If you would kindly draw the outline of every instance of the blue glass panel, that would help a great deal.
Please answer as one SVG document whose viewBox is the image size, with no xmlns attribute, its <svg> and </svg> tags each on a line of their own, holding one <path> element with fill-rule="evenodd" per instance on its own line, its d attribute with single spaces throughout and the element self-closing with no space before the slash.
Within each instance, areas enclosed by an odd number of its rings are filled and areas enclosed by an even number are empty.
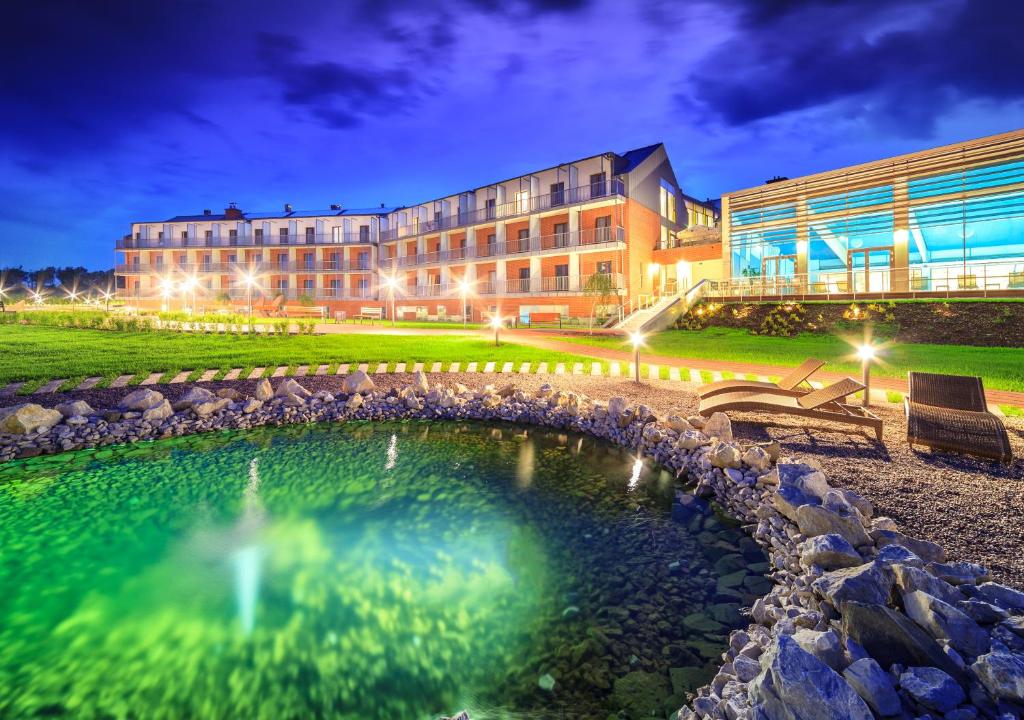
<svg viewBox="0 0 1024 720">
<path fill-rule="evenodd" d="M 810 214 L 828 213 L 845 209 L 853 209 L 893 202 L 893 185 L 887 185 L 825 196 L 808 200 L 807 207 Z"/>
<path fill-rule="evenodd" d="M 908 182 L 908 194 L 911 199 L 931 197 L 956 192 L 978 190 L 1024 182 L 1024 159 L 999 164 L 972 168 L 945 174 L 913 179 Z"/>
<path fill-rule="evenodd" d="M 786 203 L 745 210 L 730 212 L 730 221 L 733 226 L 750 225 L 782 219 L 795 218 L 796 214 L 795 203 Z"/>
</svg>

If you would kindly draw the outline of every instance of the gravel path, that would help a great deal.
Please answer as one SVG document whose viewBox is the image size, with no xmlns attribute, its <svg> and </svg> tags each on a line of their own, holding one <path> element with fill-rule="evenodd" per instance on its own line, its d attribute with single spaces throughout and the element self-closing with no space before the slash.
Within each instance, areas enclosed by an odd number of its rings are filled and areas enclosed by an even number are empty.
<svg viewBox="0 0 1024 720">
<path fill-rule="evenodd" d="M 905 533 L 944 545 L 952 560 L 976 561 L 988 566 L 997 580 L 1024 589 L 1024 419 L 1005 418 L 1016 460 L 1009 466 L 947 453 L 912 452 L 905 441 L 906 424 L 898 406 L 885 406 L 874 409 L 886 422 L 883 447 L 867 432 L 824 423 L 809 429 L 797 418 L 768 418 L 751 412 L 733 416 L 736 437 L 753 441 L 779 440 L 788 453 L 819 458 L 832 483 L 859 491 L 873 502 L 877 514 L 893 517 Z M 602 400 L 618 395 L 649 406 L 663 416 L 674 410 L 683 416 L 694 413 L 698 401 L 691 384 L 651 381 L 638 385 L 628 380 L 603 377 L 469 374 L 430 374 L 431 383 L 453 384 L 459 381 L 472 388 L 491 383 L 499 387 L 511 382 L 527 391 L 548 382 L 564 390 L 575 390 Z M 96 408 L 113 407 L 130 389 L 102 389 L 31 397 L 31 401 L 50 406 L 69 399 L 84 399 Z M 334 376 L 311 376 L 299 379 L 309 390 L 339 390 L 342 378 Z M 229 386 L 246 393 L 254 389 L 256 380 L 202 383 L 211 390 Z M 373 375 L 374 381 L 382 388 L 404 385 L 409 375 Z M 188 384 L 156 386 L 172 401 L 189 389 Z M 23 398 L 0 398 L 0 405 L 27 401 Z"/>
</svg>

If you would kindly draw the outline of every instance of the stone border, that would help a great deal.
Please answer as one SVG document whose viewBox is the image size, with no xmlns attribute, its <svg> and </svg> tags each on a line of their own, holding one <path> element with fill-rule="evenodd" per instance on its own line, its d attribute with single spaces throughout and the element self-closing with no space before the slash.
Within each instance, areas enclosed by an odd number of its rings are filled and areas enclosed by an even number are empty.
<svg viewBox="0 0 1024 720">
<path fill-rule="evenodd" d="M 832 488 L 819 465 L 780 457 L 780 445 L 744 445 L 734 442 L 727 416 L 657 419 L 649 409 L 616 397 L 605 403 L 545 385 L 529 396 L 510 384 L 499 390 L 431 387 L 422 371 L 413 372 L 410 385 L 382 395 L 363 369 L 347 376 L 338 398 L 324 390 L 313 395 L 292 378 L 281 379 L 276 389 L 264 378 L 251 398 L 227 387 L 216 394 L 196 384 L 174 405 L 149 386 L 127 394 L 118 408 L 97 412 L 80 400 L 49 409 L 31 403 L 0 410 L 0 460 L 218 430 L 313 422 L 419 419 L 505 421 L 584 433 L 631 449 L 661 464 L 694 489 L 694 495 L 678 492 L 673 515 L 683 523 L 704 512 L 699 497 L 712 497 L 740 520 L 769 555 L 774 587 L 749 608 L 752 624 L 731 634 L 719 673 L 675 718 L 822 718 L 866 720 L 876 717 L 1012 718 L 1024 716 L 1024 593 L 989 581 L 986 569 L 971 563 L 948 563 L 941 546 L 902 535 L 891 518 L 875 517 L 870 502 L 850 491 Z"/>
</svg>

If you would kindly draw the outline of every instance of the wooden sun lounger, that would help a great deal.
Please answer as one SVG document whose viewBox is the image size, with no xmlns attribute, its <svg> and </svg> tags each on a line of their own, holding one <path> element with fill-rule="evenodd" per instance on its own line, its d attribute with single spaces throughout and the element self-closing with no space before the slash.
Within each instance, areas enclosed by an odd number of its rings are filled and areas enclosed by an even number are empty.
<svg viewBox="0 0 1024 720">
<path fill-rule="evenodd" d="M 706 398 L 724 393 L 741 391 L 760 392 L 772 394 L 798 396 L 812 389 L 808 386 L 807 391 L 798 387 L 803 383 L 815 372 L 826 363 L 815 359 L 808 359 L 784 376 L 776 383 L 732 379 L 715 382 L 701 386 L 698 390 L 699 398 Z"/>
<path fill-rule="evenodd" d="M 1005 427 L 998 417 L 988 411 L 981 377 L 909 372 L 909 394 L 904 402 L 908 425 L 908 442 L 911 446 L 918 445 L 996 459 L 1007 463 L 1012 460 L 1012 452 Z"/>
<path fill-rule="evenodd" d="M 770 414 L 791 415 L 854 425 L 874 429 L 877 440 L 882 441 L 882 420 L 864 408 L 842 403 L 843 399 L 865 388 L 862 384 L 850 378 L 845 378 L 826 387 L 797 396 L 758 392 L 744 391 L 724 393 L 701 400 L 698 413 L 707 416 L 715 412 L 743 411 L 760 412 Z"/>
</svg>

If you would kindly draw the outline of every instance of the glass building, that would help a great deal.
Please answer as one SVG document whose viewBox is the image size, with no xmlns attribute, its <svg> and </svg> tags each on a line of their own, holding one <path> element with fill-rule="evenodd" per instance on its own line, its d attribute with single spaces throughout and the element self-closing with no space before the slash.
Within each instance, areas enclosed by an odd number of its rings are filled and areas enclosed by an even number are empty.
<svg viewBox="0 0 1024 720">
<path fill-rule="evenodd" d="M 891 295 L 964 294 L 1024 294 L 1024 134 L 1023 130 L 809 176 L 772 182 L 760 187 L 724 195 L 722 203 L 723 256 L 727 294 L 781 294 L 837 295 L 866 293 Z"/>
</svg>

